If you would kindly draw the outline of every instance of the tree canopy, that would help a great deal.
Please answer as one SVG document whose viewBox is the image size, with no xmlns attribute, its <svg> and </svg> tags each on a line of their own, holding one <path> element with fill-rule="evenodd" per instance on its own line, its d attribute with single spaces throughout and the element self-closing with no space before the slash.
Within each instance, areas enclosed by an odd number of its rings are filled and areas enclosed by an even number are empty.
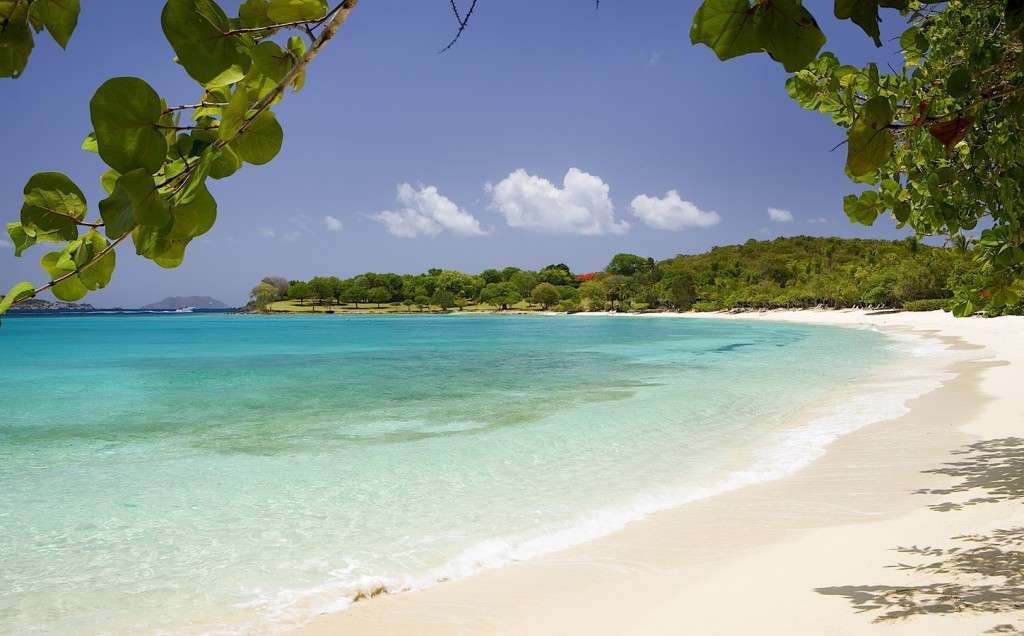
<svg viewBox="0 0 1024 636">
<path fill-rule="evenodd" d="M 975 254 L 982 268 L 974 287 L 961 289 L 953 309 L 961 316 L 983 306 L 1006 307 L 1019 301 L 1014 284 L 1024 274 L 1024 153 L 1019 140 L 1024 129 L 1024 73 L 1021 66 L 1024 30 L 1024 4 L 1019 0 L 952 0 L 948 2 L 905 0 L 834 0 L 834 17 L 853 22 L 881 48 L 880 26 L 883 8 L 906 24 L 897 41 L 904 63 L 898 68 L 871 63 L 861 67 L 843 63 L 835 54 L 822 50 L 828 40 L 811 12 L 798 0 L 704 0 L 694 16 L 690 34 L 692 43 L 709 46 L 721 60 L 764 51 L 792 74 L 785 85 L 789 95 L 804 108 L 828 114 L 836 125 L 846 130 L 846 174 L 862 188 L 844 198 L 843 209 L 853 222 L 871 226 L 881 214 L 891 214 L 899 226 L 909 226 L 920 236 L 942 236 L 964 242 L 967 233 L 979 229 Z"/>
<path fill-rule="evenodd" d="M 683 255 L 660 261 L 634 255 L 629 260 L 645 265 L 627 275 L 622 273 L 623 254 L 615 255 L 603 271 L 576 277 L 569 271 L 567 284 L 557 285 L 541 280 L 545 267 L 536 272 L 516 268 L 488 269 L 476 275 L 448 270 L 432 270 L 422 274 L 364 273 L 345 280 L 336 276 L 316 277 L 308 281 L 290 281 L 288 289 L 277 288 L 276 300 L 291 299 L 320 305 L 374 303 L 448 307 L 481 304 L 494 311 L 523 306 L 523 302 L 567 312 L 601 310 L 710 310 L 826 307 L 951 308 L 959 291 L 975 286 L 983 268 L 961 249 L 923 245 L 914 239 L 891 241 L 798 236 L 719 247 L 701 254 Z M 989 312 L 1020 312 L 1023 308 L 1019 302 Z M 520 293 L 520 284 L 529 278 L 537 282 L 525 293 Z M 274 288 L 275 278 L 265 278 L 258 289 Z"/>
</svg>

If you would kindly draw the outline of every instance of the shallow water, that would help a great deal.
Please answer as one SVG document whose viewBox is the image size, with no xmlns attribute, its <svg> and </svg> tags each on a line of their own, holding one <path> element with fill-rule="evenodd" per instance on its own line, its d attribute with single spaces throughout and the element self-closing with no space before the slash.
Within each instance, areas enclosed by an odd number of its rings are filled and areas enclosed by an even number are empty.
<svg viewBox="0 0 1024 636">
<path fill-rule="evenodd" d="M 601 536 L 651 511 L 786 472 L 813 458 L 833 436 L 885 414 L 871 411 L 872 398 L 845 415 L 807 421 L 798 415 L 908 355 L 899 344 L 873 331 L 736 321 L 546 316 L 92 316 L 9 319 L 0 330 L 0 538 L 0 633 L 262 632 L 302 622 L 321 610 L 342 608 L 361 591 L 418 587 Z"/>
</svg>

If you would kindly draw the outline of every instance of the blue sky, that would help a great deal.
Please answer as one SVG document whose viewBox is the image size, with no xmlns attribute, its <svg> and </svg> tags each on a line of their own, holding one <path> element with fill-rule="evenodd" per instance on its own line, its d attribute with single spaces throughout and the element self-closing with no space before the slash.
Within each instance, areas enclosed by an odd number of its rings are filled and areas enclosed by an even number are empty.
<svg viewBox="0 0 1024 636">
<path fill-rule="evenodd" d="M 85 300 L 101 306 L 137 306 L 169 295 L 206 294 L 237 304 L 264 274 L 304 279 L 321 273 L 348 276 L 365 271 L 420 272 L 432 267 L 477 271 L 493 266 L 537 267 L 563 261 L 577 271 L 601 269 L 615 252 L 628 251 L 661 258 L 755 238 L 802 234 L 890 238 L 905 235 L 884 218 L 871 230 L 850 225 L 841 211 L 841 196 L 857 189 L 843 176 L 844 151 L 829 151 L 844 135 L 823 115 L 803 111 L 785 94 L 783 69 L 762 55 L 720 63 L 707 48 L 690 46 L 687 29 L 698 2 L 605 0 L 597 12 L 590 0 L 481 0 L 462 40 L 446 54 L 437 54 L 457 26 L 444 0 L 364 1 L 310 69 L 306 88 L 276 107 L 286 138 L 280 155 L 268 166 L 248 166 L 230 179 L 210 182 L 220 208 L 216 228 L 190 247 L 184 266 L 165 271 L 123 248 L 112 285 Z M 83 188 L 93 212 L 104 195 L 97 180 L 105 168 L 96 155 L 78 150 L 89 130 L 88 99 L 110 76 L 141 76 L 173 104 L 194 102 L 199 89 L 176 64 L 159 26 L 162 1 L 85 2 L 78 29 L 65 52 L 43 35 L 21 80 L 2 80 L 4 132 L 0 165 L 0 194 L 6 223 L 17 219 L 23 185 L 35 171 L 62 170 Z M 831 3 L 808 2 L 830 39 L 828 47 L 852 64 L 874 59 L 901 62 L 895 44 L 877 52 L 856 26 L 831 19 Z M 0 246 L 0 284 L 46 280 L 38 264 L 44 246 L 15 259 L 9 246 Z M 238 2 L 221 3 L 231 13 Z"/>
</svg>

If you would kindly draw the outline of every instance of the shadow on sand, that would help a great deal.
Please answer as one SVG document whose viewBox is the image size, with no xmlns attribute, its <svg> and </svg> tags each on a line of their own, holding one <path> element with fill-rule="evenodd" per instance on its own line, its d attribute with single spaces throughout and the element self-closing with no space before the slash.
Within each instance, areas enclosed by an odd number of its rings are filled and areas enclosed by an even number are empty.
<svg viewBox="0 0 1024 636">
<path fill-rule="evenodd" d="M 905 619 L 920 615 L 968 612 L 993 613 L 1024 611 L 1024 527 L 995 530 L 987 535 L 962 535 L 951 538 L 957 545 L 942 548 L 923 546 L 899 547 L 894 551 L 913 558 L 914 563 L 901 562 L 888 567 L 934 578 L 934 582 L 916 586 L 856 585 L 816 588 L 819 594 L 846 597 L 856 611 L 873 613 L 875 622 Z M 956 484 L 948 488 L 918 490 L 918 494 L 941 495 L 963 494 L 976 496 L 961 502 L 945 502 L 929 506 L 933 510 L 945 512 L 959 510 L 967 506 L 1024 498 L 1024 438 L 1004 438 L 973 443 L 954 453 L 957 459 L 927 473 L 945 475 L 958 479 Z M 988 634 L 1021 634 L 1013 624 L 1001 624 L 991 629 Z"/>
</svg>

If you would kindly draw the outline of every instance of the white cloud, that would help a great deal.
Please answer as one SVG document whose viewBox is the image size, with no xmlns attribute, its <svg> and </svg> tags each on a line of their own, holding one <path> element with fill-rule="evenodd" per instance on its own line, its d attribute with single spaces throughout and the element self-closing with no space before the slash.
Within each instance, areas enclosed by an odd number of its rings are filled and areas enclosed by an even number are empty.
<svg viewBox="0 0 1024 636">
<path fill-rule="evenodd" d="M 773 208 L 768 208 L 768 215 L 771 221 L 778 223 L 785 223 L 792 222 L 794 218 L 791 212 L 785 209 Z"/>
<path fill-rule="evenodd" d="M 600 178 L 573 167 L 564 176 L 562 189 L 540 176 L 529 175 L 522 169 L 518 169 L 497 184 L 487 184 L 486 189 L 491 195 L 491 206 L 502 214 L 509 226 L 529 229 L 552 234 L 578 234 L 583 235 L 622 234 L 628 230 L 630 224 L 616 218 L 614 206 L 609 197 L 609 186 Z"/>
<path fill-rule="evenodd" d="M 0 238 L 0 247 L 7 248 L 13 247 L 12 246 L 12 244 L 8 241 L 2 238 Z"/>
<path fill-rule="evenodd" d="M 809 219 L 807 222 L 811 224 L 823 224 L 828 223 L 828 219 L 821 216 L 820 216 Z"/>
<path fill-rule="evenodd" d="M 661 53 L 655 50 L 649 57 L 648 62 L 648 66 L 656 66 L 660 61 L 661 57 Z"/>
<path fill-rule="evenodd" d="M 299 215 L 289 217 L 288 222 L 293 229 L 281 231 L 269 226 L 260 227 L 258 230 L 261 235 L 266 238 L 294 242 L 311 233 L 306 215 Z"/>
<path fill-rule="evenodd" d="M 638 217 L 646 224 L 654 228 L 673 231 L 680 231 L 688 227 L 706 227 L 718 224 L 721 219 L 717 212 L 701 210 L 697 205 L 689 201 L 682 200 L 676 190 L 670 190 L 662 197 L 653 197 L 643 194 L 636 196 L 631 203 L 633 214 Z"/>
<path fill-rule="evenodd" d="M 421 186 L 418 190 L 408 183 L 403 183 L 398 186 L 397 200 L 402 208 L 396 211 L 389 210 L 370 215 L 375 219 L 383 223 L 391 234 L 401 237 L 410 238 L 422 235 L 433 236 L 447 230 L 455 234 L 465 236 L 478 236 L 488 234 L 480 226 L 479 222 L 474 216 L 458 207 L 454 202 L 439 193 L 435 186 Z"/>
<path fill-rule="evenodd" d="M 323 219 L 324 224 L 328 232 L 339 232 L 343 231 L 343 225 L 341 221 L 335 217 L 331 215 L 326 215 Z"/>
</svg>

